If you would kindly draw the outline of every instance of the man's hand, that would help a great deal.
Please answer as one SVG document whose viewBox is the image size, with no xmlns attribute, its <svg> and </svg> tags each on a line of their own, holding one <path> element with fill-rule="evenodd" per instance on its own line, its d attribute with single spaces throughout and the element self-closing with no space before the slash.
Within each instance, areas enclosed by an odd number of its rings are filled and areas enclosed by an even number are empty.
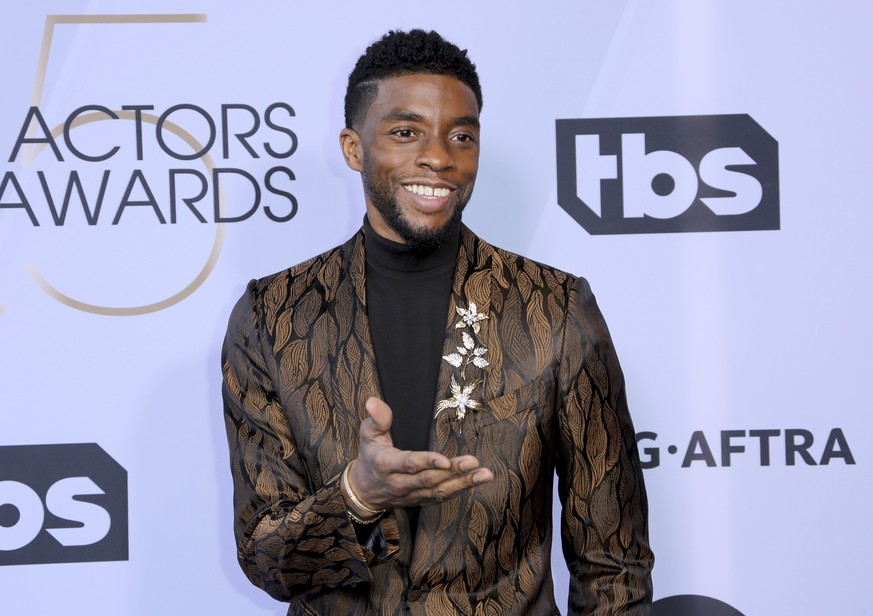
<svg viewBox="0 0 873 616">
<path fill-rule="evenodd" d="M 492 480 L 494 475 L 489 469 L 482 467 L 475 457 L 467 455 L 450 459 L 436 452 L 424 451 L 403 451 L 394 447 L 390 434 L 392 419 L 391 409 L 380 399 L 372 397 L 365 402 L 369 417 L 362 421 L 359 433 L 360 445 L 359 456 L 349 471 L 349 483 L 356 496 L 367 506 L 376 510 L 423 505 L 453 498 L 463 491 Z"/>
</svg>

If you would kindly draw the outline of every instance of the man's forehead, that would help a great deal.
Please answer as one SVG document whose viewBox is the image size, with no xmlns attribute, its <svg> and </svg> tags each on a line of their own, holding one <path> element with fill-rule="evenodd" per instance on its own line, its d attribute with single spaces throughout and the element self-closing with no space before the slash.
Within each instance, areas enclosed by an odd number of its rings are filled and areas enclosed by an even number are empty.
<svg viewBox="0 0 873 616">
<path fill-rule="evenodd" d="M 458 111 L 458 117 L 478 118 L 478 106 L 475 95 L 470 87 L 458 78 L 451 75 L 424 73 L 412 73 L 383 78 L 377 81 L 377 93 L 369 111 L 378 110 L 378 115 L 380 120 L 395 116 L 401 120 L 405 116 L 415 115 L 445 104 L 452 104 Z"/>
</svg>

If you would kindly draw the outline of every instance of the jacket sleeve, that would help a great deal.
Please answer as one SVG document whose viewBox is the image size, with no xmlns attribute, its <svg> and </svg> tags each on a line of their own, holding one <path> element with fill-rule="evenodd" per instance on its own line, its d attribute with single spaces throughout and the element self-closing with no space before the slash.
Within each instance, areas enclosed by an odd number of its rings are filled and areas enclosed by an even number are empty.
<svg viewBox="0 0 873 616">
<path fill-rule="evenodd" d="M 627 406 L 623 376 L 608 330 L 587 282 L 580 277 L 571 288 L 566 319 L 560 373 L 560 441 L 558 458 L 559 492 L 563 507 L 561 531 L 563 551 L 570 572 L 569 613 L 600 616 L 649 614 L 652 597 L 651 570 L 655 559 L 648 543 L 647 501 L 631 418 Z"/>
<path fill-rule="evenodd" d="M 222 352 L 223 387 L 222 392 L 234 490 L 234 529 L 239 562 L 248 578 L 275 598 L 285 601 L 314 594 L 322 590 L 371 580 L 367 563 L 373 555 L 359 545 L 339 489 L 339 478 L 335 477 L 316 490 L 308 477 L 304 456 L 298 450 L 286 412 L 280 404 L 269 345 L 265 341 L 263 324 L 256 308 L 256 283 L 252 282 L 232 312 Z"/>
</svg>

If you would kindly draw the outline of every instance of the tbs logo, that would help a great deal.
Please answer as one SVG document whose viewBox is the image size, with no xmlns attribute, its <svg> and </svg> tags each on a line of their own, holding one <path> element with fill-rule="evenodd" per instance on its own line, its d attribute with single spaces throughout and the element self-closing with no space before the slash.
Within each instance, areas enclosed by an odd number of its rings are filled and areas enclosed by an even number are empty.
<svg viewBox="0 0 873 616">
<path fill-rule="evenodd" d="M 127 472 L 98 445 L 84 444 L 17 446 L 0 446 L 0 565 L 128 560 L 128 523 Z"/>
<path fill-rule="evenodd" d="M 615 234 L 758 230 L 779 230 L 778 143 L 748 115 L 714 115 L 669 117 L 556 120 L 557 185 L 559 205 L 592 235 Z"/>
</svg>

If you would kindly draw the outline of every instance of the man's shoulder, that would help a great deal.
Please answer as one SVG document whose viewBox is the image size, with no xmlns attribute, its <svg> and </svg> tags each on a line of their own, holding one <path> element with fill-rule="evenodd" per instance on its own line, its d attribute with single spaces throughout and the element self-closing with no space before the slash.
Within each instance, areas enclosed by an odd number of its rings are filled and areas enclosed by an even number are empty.
<svg viewBox="0 0 873 616">
<path fill-rule="evenodd" d="M 529 280 L 554 292 L 567 292 L 581 277 L 553 266 L 489 243 L 468 230 L 480 253 L 487 254 L 492 259 L 492 272 L 497 274 L 509 284 L 516 284 Z"/>
<path fill-rule="evenodd" d="M 329 249 L 317 255 L 282 270 L 251 281 L 250 288 L 256 296 L 272 295 L 281 289 L 289 289 L 293 287 L 309 287 L 313 282 L 321 280 L 324 285 L 337 280 L 341 273 L 347 267 L 352 255 L 358 247 L 362 237 L 362 233 L 358 232 L 344 243 Z"/>
</svg>

